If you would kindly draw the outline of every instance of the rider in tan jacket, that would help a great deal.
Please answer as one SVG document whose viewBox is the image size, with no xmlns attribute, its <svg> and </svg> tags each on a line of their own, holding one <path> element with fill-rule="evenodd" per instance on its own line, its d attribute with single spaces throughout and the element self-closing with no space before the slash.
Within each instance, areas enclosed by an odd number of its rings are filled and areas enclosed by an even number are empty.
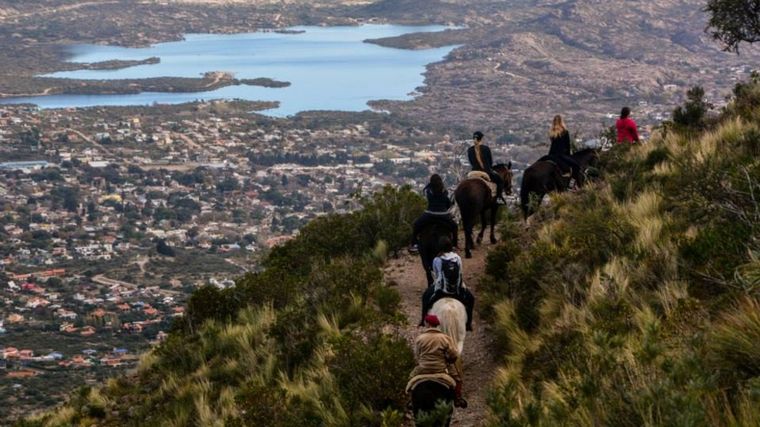
<svg viewBox="0 0 760 427">
<path fill-rule="evenodd" d="M 414 349 L 417 365 L 411 373 L 411 378 L 407 386 L 408 393 L 418 384 L 424 381 L 434 381 L 449 387 L 455 389 L 457 399 L 461 399 L 462 379 L 461 363 L 456 344 L 453 339 L 438 329 L 439 321 L 436 315 L 428 315 L 425 319 L 426 329 L 419 335 L 415 341 Z"/>
</svg>

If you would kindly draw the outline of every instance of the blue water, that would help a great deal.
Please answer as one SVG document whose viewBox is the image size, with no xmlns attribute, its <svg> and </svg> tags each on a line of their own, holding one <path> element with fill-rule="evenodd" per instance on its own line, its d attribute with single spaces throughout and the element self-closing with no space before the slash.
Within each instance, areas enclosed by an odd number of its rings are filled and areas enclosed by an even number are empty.
<svg viewBox="0 0 760 427">
<path fill-rule="evenodd" d="M 363 25 L 348 27 L 294 27 L 289 30 L 304 31 L 298 34 L 263 32 L 230 35 L 188 34 L 183 41 L 163 43 L 144 48 L 129 48 L 93 45 L 75 45 L 70 48 L 72 62 L 97 62 L 117 59 L 126 60 L 141 60 L 153 56 L 161 58 L 160 64 L 141 65 L 118 70 L 84 70 L 60 72 L 46 75 L 52 77 L 86 79 L 134 79 L 154 77 L 198 77 L 209 71 L 225 71 L 233 73 L 238 79 L 266 77 L 292 83 L 288 88 L 266 88 L 254 86 L 229 86 L 213 91 L 193 93 L 161 93 L 147 92 L 125 95 L 58 95 L 3 99 L 0 103 L 32 103 L 44 108 L 170 104 L 184 103 L 201 99 L 234 99 L 280 101 L 280 107 L 264 112 L 273 116 L 286 116 L 308 110 L 329 110 L 360 111 L 368 109 L 367 101 L 380 99 L 405 100 L 412 98 L 411 92 L 424 83 L 423 73 L 427 64 L 441 60 L 456 46 L 419 50 L 393 49 L 362 42 L 367 39 L 396 36 L 408 33 L 442 31 L 448 27 L 441 26 Z"/>
</svg>

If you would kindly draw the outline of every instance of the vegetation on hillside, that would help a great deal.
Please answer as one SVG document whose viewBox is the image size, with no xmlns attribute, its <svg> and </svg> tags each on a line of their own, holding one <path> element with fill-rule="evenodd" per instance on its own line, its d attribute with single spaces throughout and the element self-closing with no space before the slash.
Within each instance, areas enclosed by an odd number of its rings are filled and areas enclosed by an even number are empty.
<svg viewBox="0 0 760 427">
<path fill-rule="evenodd" d="M 329 215 L 309 223 L 296 238 L 272 250 L 261 272 L 245 275 L 234 287 L 222 290 L 210 286 L 196 291 L 189 301 L 187 317 L 177 322 L 167 341 L 143 357 L 136 373 L 110 380 L 103 388 L 81 388 L 62 409 L 18 423 L 24 426 L 98 425 L 103 426 L 225 426 L 248 425 L 290 426 L 400 426 L 406 401 L 404 389 L 414 362 L 408 343 L 385 326 L 406 320 L 398 312 L 399 293 L 383 284 L 382 267 L 387 251 L 395 251 L 407 243 L 410 224 L 424 209 L 424 200 L 408 188 L 387 188 L 362 201 L 363 209 L 349 215 Z"/>
<path fill-rule="evenodd" d="M 760 193 L 760 81 L 756 78 L 734 89 L 734 99 L 718 119 L 706 120 L 699 90 L 690 91 L 688 104 L 676 111 L 677 122 L 666 125 L 647 144 L 616 146 L 602 157 L 603 180 L 578 193 L 554 196 L 525 229 L 514 220 L 503 227 L 502 243 L 489 255 L 486 303 L 504 362 L 496 377 L 489 400 L 492 425 L 506 426 L 603 425 L 630 426 L 760 426 Z"/>
<path fill-rule="evenodd" d="M 738 52 L 740 43 L 754 43 L 760 41 L 760 21 L 758 17 L 760 13 L 760 3 L 753 0 L 708 0 L 705 10 L 710 15 L 709 28 L 714 39 L 723 43 L 725 49 Z"/>
</svg>

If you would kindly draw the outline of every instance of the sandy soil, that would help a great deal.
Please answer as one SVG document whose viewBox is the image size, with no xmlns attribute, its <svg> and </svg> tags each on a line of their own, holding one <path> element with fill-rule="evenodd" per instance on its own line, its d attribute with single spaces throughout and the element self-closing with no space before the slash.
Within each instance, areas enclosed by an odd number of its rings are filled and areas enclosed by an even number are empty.
<svg viewBox="0 0 760 427">
<path fill-rule="evenodd" d="M 473 325 L 474 331 L 467 334 L 464 349 L 464 395 L 469 403 L 468 409 L 456 409 L 451 426 L 483 426 L 487 414 L 486 393 L 497 367 L 491 348 L 492 338 L 479 316 L 478 297 L 478 287 L 485 268 L 485 259 L 489 245 L 485 244 L 474 251 L 472 259 L 463 259 L 465 283 L 470 287 L 476 298 L 476 304 Z M 423 269 L 418 256 L 405 255 L 397 259 L 390 260 L 385 270 L 386 280 L 390 283 L 396 283 L 402 298 L 402 310 L 408 318 L 408 325 L 401 332 L 411 343 L 421 330 L 417 325 L 420 315 L 420 298 L 426 286 L 426 281 Z"/>
</svg>

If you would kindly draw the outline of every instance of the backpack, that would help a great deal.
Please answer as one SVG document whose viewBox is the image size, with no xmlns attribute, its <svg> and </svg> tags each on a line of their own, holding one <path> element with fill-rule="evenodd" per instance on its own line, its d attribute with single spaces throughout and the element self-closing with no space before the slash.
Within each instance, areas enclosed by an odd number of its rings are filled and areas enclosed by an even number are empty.
<svg viewBox="0 0 760 427">
<path fill-rule="evenodd" d="M 442 263 L 441 267 L 443 283 L 442 289 L 445 294 L 458 294 L 460 282 L 460 265 L 455 261 L 441 258 Z"/>
</svg>

